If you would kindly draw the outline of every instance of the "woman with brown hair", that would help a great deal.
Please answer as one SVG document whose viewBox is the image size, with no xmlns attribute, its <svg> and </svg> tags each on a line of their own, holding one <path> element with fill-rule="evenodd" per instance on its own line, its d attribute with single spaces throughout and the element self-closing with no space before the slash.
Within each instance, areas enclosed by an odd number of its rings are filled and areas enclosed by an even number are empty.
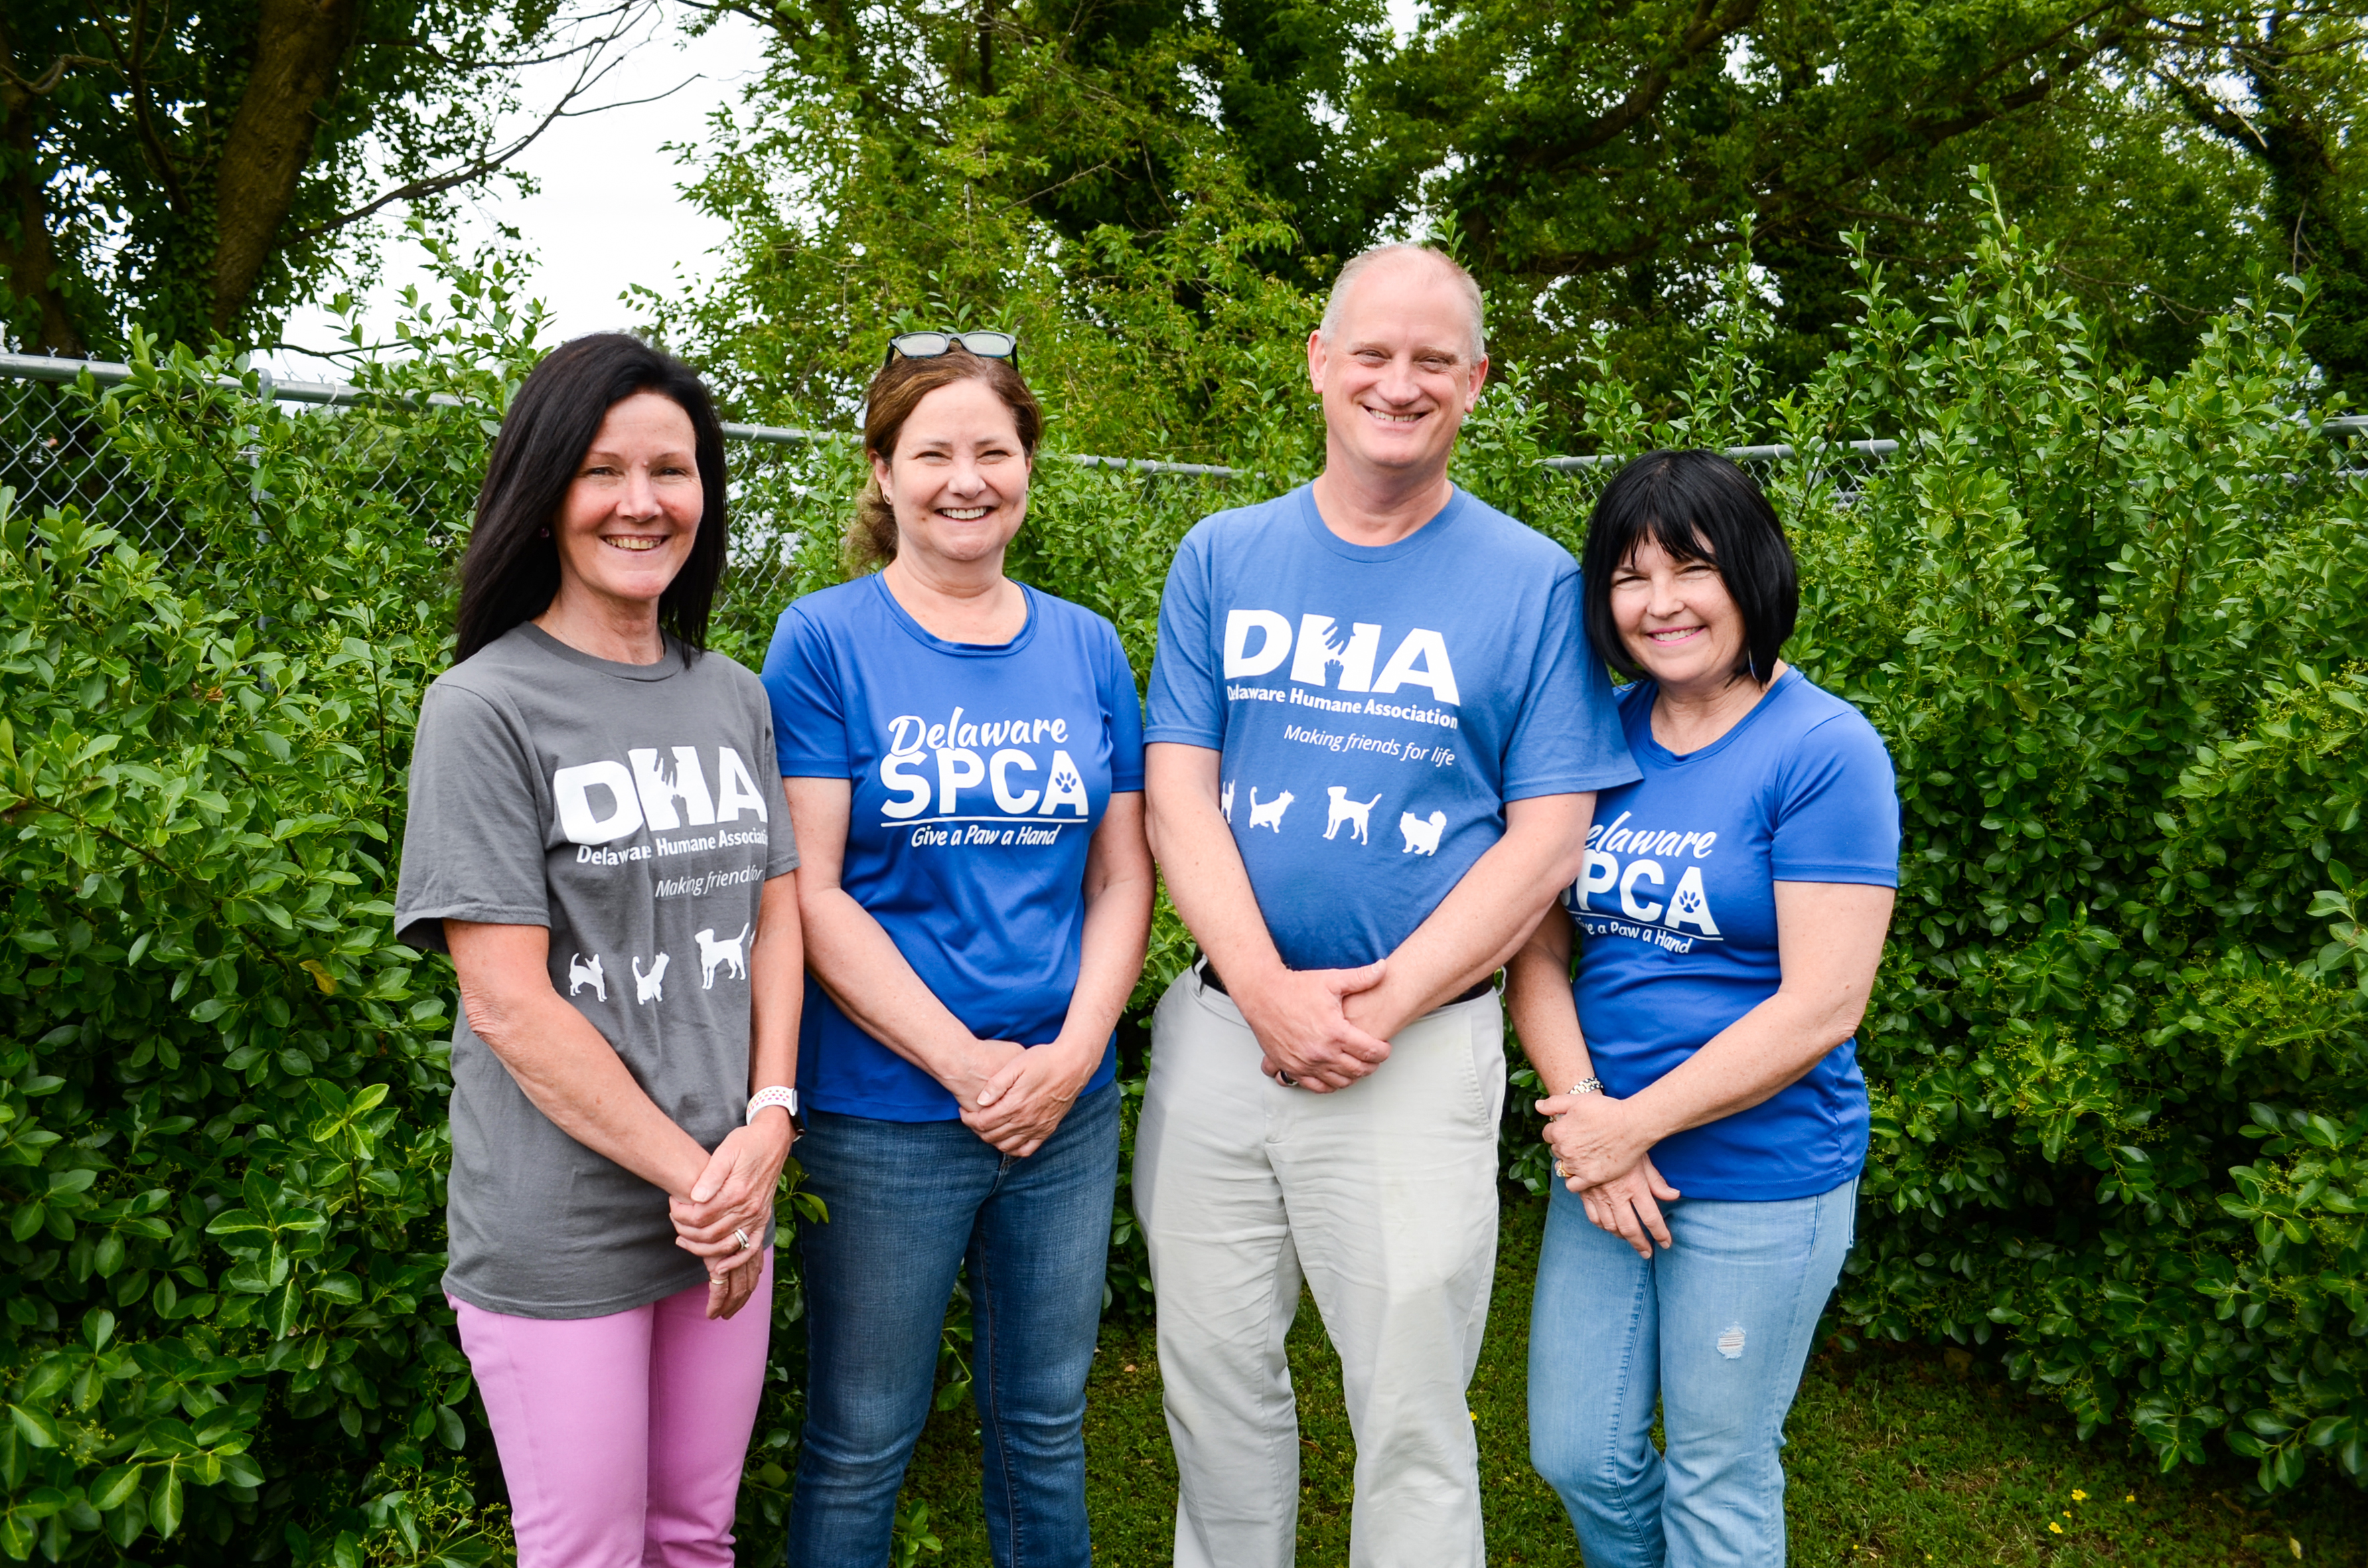
<svg viewBox="0 0 2368 1568">
<path fill-rule="evenodd" d="M 1143 824 L 1141 710 L 1130 667 L 1110 622 L 1004 575 L 1005 551 L 1022 524 L 1042 418 L 1005 334 L 900 335 L 870 389 L 864 438 L 872 471 L 849 535 L 850 554 L 882 569 L 800 599 L 783 612 L 763 669 L 803 866 L 799 894 L 810 971 L 797 1085 L 808 1118 L 798 1157 L 828 1221 L 800 1223 L 811 1375 L 787 1551 L 791 1568 L 885 1562 L 904 1471 L 929 1411 L 940 1329 L 958 1271 L 968 1266 L 989 1540 L 998 1568 L 1087 1568 L 1082 1413 L 1103 1292 L 1120 1138 L 1113 1029 L 1144 961 L 1154 886 Z"/>
</svg>

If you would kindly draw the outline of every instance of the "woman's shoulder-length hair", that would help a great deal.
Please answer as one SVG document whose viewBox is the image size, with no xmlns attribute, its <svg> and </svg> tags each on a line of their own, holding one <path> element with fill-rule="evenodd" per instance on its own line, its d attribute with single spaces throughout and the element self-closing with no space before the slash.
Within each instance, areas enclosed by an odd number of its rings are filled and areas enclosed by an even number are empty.
<svg viewBox="0 0 2368 1568">
<path fill-rule="evenodd" d="M 1608 484 L 1593 509 L 1581 562 L 1584 623 L 1598 655 L 1632 682 L 1645 676 L 1620 637 L 1611 605 L 1612 580 L 1639 547 L 1649 540 L 1679 561 L 1704 561 L 1717 570 L 1744 622 L 1744 648 L 1731 674 L 1764 682 L 1797 623 L 1799 590 L 1796 562 L 1780 520 L 1759 487 L 1738 465 L 1718 453 L 1702 449 L 1662 449 L 1626 463 Z"/>
<path fill-rule="evenodd" d="M 564 497 L 609 408 L 638 392 L 653 392 L 679 405 L 690 420 L 704 502 L 689 555 L 660 599 L 659 624 L 681 644 L 687 663 L 703 650 L 712 607 L 726 558 L 726 477 L 722 429 L 711 396 L 695 370 L 626 333 L 604 333 L 575 338 L 556 348 L 526 377 L 502 422 L 476 505 L 475 522 L 461 570 L 455 661 L 462 661 L 549 607 L 561 583 L 556 533 Z"/>
</svg>

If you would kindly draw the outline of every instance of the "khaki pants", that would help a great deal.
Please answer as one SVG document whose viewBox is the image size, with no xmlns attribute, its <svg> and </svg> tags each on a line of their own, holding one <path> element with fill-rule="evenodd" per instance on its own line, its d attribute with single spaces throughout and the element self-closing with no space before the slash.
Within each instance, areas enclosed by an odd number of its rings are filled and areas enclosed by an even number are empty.
<svg viewBox="0 0 2368 1568">
<path fill-rule="evenodd" d="M 1478 1568 L 1485 1561 L 1474 1433 L 1465 1397 L 1485 1330 L 1497 1233 L 1497 1131 L 1505 1088 L 1501 1009 L 1494 994 L 1441 1008 L 1406 1027 L 1376 1073 L 1337 1094 L 1283 1087 L 1258 1073 L 1261 1049 L 1231 999 L 1204 987 L 1196 970 L 1179 978 L 1160 1002 L 1136 1148 L 1133 1199 L 1149 1244 L 1166 1410 L 1181 1480 L 1175 1553 L 1176 1568 L 1286 1568 L 1293 1562 L 1299 1494 L 1299 1431 L 1284 1346 L 1304 1278 L 1339 1357 L 1357 1453 L 1351 1568 Z"/>
</svg>

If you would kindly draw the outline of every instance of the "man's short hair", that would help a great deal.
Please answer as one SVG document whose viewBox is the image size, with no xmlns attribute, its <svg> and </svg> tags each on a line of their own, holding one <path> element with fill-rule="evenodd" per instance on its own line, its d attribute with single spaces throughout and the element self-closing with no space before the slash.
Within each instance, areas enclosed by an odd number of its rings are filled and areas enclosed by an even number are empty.
<svg viewBox="0 0 2368 1568">
<path fill-rule="evenodd" d="M 1319 327 L 1319 335 L 1327 346 L 1334 341 L 1344 302 L 1353 284 L 1368 269 L 1383 261 L 1401 256 L 1419 256 L 1429 260 L 1446 272 L 1472 320 L 1467 354 L 1474 364 L 1486 358 L 1482 290 L 1469 273 L 1449 255 L 1430 245 L 1408 242 L 1401 242 L 1374 246 L 1350 258 L 1341 268 L 1330 291 Z"/>
</svg>

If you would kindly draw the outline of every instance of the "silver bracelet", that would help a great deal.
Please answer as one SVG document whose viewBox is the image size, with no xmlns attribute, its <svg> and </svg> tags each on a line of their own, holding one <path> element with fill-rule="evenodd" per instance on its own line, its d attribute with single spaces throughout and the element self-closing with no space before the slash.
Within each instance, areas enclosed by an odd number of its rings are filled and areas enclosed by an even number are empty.
<svg viewBox="0 0 2368 1568">
<path fill-rule="evenodd" d="M 1599 1077 L 1590 1075 L 1578 1083 L 1566 1092 L 1569 1096 L 1577 1096 L 1603 1092 L 1603 1085 Z"/>
</svg>

